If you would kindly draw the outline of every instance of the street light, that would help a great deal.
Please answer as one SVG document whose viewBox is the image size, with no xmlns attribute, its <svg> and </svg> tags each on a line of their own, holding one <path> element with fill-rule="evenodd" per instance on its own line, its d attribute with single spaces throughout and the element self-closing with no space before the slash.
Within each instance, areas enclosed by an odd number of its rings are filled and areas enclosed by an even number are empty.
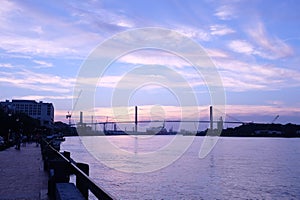
<svg viewBox="0 0 300 200">
<path fill-rule="evenodd" d="M 7 140 L 7 142 L 10 142 L 11 128 L 12 127 L 9 127 L 8 131 Z M 8 115 L 9 119 L 9 123 L 8 121 L 9 126 L 11 125 L 11 119 L 12 115 L 10 112 Z"/>
<path fill-rule="evenodd" d="M 18 130 L 17 134 L 16 149 L 19 150 L 20 150 L 21 140 L 21 136 L 22 138 L 20 131 L 19 123 L 17 122 L 19 122 L 19 118 L 16 119 L 17 125 L 17 130 Z"/>
</svg>

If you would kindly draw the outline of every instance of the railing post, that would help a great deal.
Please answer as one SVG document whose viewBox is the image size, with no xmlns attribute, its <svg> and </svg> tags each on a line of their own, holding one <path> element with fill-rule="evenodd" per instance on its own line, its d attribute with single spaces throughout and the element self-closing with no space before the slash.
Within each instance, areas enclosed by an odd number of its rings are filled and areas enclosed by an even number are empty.
<svg viewBox="0 0 300 200">
<path fill-rule="evenodd" d="M 55 184 L 58 183 L 68 183 L 70 179 L 70 175 L 69 177 L 70 171 L 70 165 L 64 160 L 60 159 L 56 159 L 54 160 L 50 160 L 49 163 L 49 172 L 48 189 L 48 193 L 50 197 L 54 197 L 55 195 Z"/>
<path fill-rule="evenodd" d="M 63 156 L 69 160 L 70 161 L 71 156 L 70 152 L 66 151 L 64 151 L 63 154 Z"/>
<path fill-rule="evenodd" d="M 56 183 L 69 183 L 70 174 L 76 174 L 76 186 L 84 198 L 88 199 L 89 190 L 99 199 L 107 199 L 111 200 L 114 199 L 109 193 L 98 186 L 90 179 L 89 174 L 89 165 L 84 163 L 77 163 L 70 158 L 70 152 L 64 151 L 66 152 L 61 153 L 56 149 L 52 147 L 50 143 L 43 139 L 41 147 L 44 157 L 45 164 L 44 167 L 48 170 L 49 174 L 48 185 L 48 195 L 50 199 L 55 199 L 56 191 Z"/>
<path fill-rule="evenodd" d="M 82 194 L 83 194 L 84 198 L 88 199 L 88 188 L 84 178 L 81 176 L 76 175 L 76 186 Z M 84 163 L 77 163 L 76 166 L 81 170 L 88 176 L 89 176 L 89 165 Z"/>
</svg>

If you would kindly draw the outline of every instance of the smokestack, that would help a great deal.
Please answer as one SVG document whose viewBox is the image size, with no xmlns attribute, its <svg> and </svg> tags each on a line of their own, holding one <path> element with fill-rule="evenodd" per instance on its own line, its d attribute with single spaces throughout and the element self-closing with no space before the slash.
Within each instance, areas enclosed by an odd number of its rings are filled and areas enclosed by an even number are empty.
<svg viewBox="0 0 300 200">
<path fill-rule="evenodd" d="M 83 124 L 83 113 L 84 112 L 80 111 L 80 124 Z"/>
</svg>

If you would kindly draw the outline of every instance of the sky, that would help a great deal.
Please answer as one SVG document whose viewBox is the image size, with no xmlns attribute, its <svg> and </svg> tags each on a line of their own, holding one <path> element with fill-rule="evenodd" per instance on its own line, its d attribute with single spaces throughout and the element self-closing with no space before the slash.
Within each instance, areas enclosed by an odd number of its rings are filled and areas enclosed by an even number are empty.
<svg viewBox="0 0 300 200">
<path fill-rule="evenodd" d="M 67 0 L 42 1 L 28 0 L 11 1 L 1 0 L 0 15 L 0 100 L 27 99 L 53 103 L 55 110 L 55 121 L 68 122 L 65 116 L 68 112 L 72 113 L 75 109 L 77 99 L 82 98 L 74 89 L 79 74 L 85 62 L 97 47 L 117 34 L 127 31 L 149 27 L 154 27 L 172 30 L 195 42 L 203 48 L 215 66 L 221 79 L 226 97 L 226 115 L 222 117 L 236 121 L 246 121 L 270 123 L 278 115 L 277 123 L 300 123 L 300 3 L 295 0 L 279 1 L 275 0 L 202 0 L 188 0 L 184 1 L 174 0 L 125 0 L 89 0 L 85 1 Z M 208 120 L 209 106 L 211 102 L 211 95 L 201 76 L 193 71 L 195 69 L 187 61 L 172 53 L 156 49 L 143 49 L 121 56 L 113 62 L 99 78 L 95 94 L 94 121 L 114 120 L 118 117 L 112 112 L 115 88 L 130 88 L 131 93 L 121 106 L 126 107 L 131 120 L 134 112 L 133 106 L 138 105 L 141 119 L 178 119 L 182 113 L 180 99 L 167 87 L 180 88 L 182 82 L 188 83 L 197 99 L 197 109 L 192 104 L 184 109 L 191 115 Z M 172 77 L 166 86 L 156 82 L 154 76 Z M 85 116 L 88 122 L 92 116 Z M 78 121 L 74 114 L 73 121 Z M 147 67 L 152 70 L 141 70 Z M 171 40 L 166 36 L 165 41 Z M 177 80 L 178 73 L 181 78 Z"/>
</svg>

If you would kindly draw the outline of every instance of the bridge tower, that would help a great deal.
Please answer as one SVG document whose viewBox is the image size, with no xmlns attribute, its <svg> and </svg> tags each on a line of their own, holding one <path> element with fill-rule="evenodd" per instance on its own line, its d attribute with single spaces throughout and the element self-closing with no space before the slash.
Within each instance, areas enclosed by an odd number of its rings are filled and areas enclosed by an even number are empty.
<svg viewBox="0 0 300 200">
<path fill-rule="evenodd" d="M 210 130 L 213 131 L 213 106 L 210 106 Z"/>
<path fill-rule="evenodd" d="M 139 107 L 135 106 L 135 132 L 137 132 L 138 120 L 138 108 Z"/>
<path fill-rule="evenodd" d="M 80 111 L 80 125 L 84 124 L 83 123 L 83 113 L 84 112 Z"/>
</svg>

